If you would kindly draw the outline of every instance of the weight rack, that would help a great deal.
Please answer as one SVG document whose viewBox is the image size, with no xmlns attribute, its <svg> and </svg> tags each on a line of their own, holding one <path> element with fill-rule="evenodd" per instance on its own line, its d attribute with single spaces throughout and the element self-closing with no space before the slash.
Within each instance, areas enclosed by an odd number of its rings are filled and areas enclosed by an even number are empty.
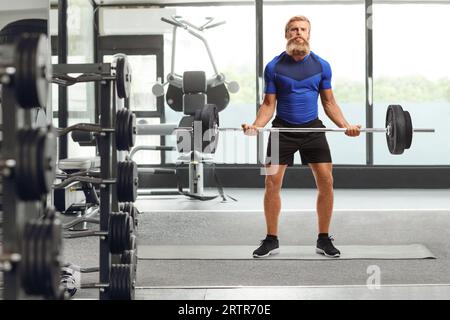
<svg viewBox="0 0 450 320">
<path fill-rule="evenodd" d="M 93 64 L 57 64 L 53 65 L 54 74 L 58 75 L 58 79 L 53 78 L 53 82 L 61 85 L 65 84 L 63 75 L 73 73 L 79 73 L 83 74 L 74 81 L 74 78 L 67 77 L 70 81 L 65 85 L 70 85 L 81 82 L 100 82 L 99 98 L 100 112 L 99 111 L 100 121 L 99 125 L 103 128 L 116 128 L 116 94 L 118 87 L 113 84 L 117 84 L 117 75 L 112 75 L 113 66 L 109 63 L 95 63 Z M 115 130 L 101 133 L 98 138 L 98 155 L 100 158 L 100 177 L 102 180 L 117 181 L 117 174 L 116 169 L 118 165 L 116 139 Z M 100 205 L 99 212 L 100 216 L 99 233 L 108 233 L 111 212 L 119 212 L 119 205 L 117 193 L 117 183 L 105 183 L 100 185 Z M 99 283 L 110 283 L 110 273 L 112 262 L 111 249 L 107 237 L 101 235 L 100 240 Z M 112 298 L 109 291 L 100 287 L 99 296 L 100 300 L 108 300 Z"/>
<path fill-rule="evenodd" d="M 3 248 L 0 260 L 4 278 L 3 299 L 10 300 L 27 299 L 41 297 L 53 299 L 64 298 L 53 284 L 59 282 L 59 273 L 51 273 L 55 266 L 58 270 L 61 240 L 58 236 L 57 227 L 60 221 L 56 219 L 56 213 L 45 207 L 50 181 L 54 176 L 54 159 L 52 155 L 56 153 L 56 145 L 47 142 L 54 137 L 51 127 L 37 129 L 33 125 L 32 116 L 37 107 L 45 107 L 47 103 L 48 77 L 50 70 L 49 57 L 47 53 L 47 37 L 36 34 L 23 34 L 14 45 L 0 45 L 0 81 L 2 85 L 2 114 L 3 122 L 2 129 L 1 168 L 3 197 L 2 201 L 3 221 L 2 227 L 3 239 Z M 37 256 L 32 257 L 26 249 L 30 247 L 30 243 L 27 239 L 39 240 L 40 246 L 35 247 Z M 32 275 L 26 271 L 39 269 L 43 278 L 36 279 L 33 286 L 28 280 Z M 56 250 L 43 257 L 39 254 L 51 247 Z M 40 142 L 41 150 L 28 141 Z M 26 186 L 27 177 L 36 183 L 30 183 Z M 31 229 L 35 232 L 32 236 L 27 230 Z M 48 279 L 55 280 L 49 283 Z M 26 147 L 20 142 L 25 142 Z M 46 219 L 41 219 L 43 214 Z"/>
</svg>

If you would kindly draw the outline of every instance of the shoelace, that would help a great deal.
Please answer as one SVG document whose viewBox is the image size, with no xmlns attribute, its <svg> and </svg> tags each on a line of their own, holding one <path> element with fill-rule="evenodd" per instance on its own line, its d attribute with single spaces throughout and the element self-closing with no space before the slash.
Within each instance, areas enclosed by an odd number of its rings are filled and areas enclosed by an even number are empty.
<svg viewBox="0 0 450 320">
<path fill-rule="evenodd" d="M 263 245 L 264 242 L 267 241 L 273 241 L 269 239 L 262 239 L 264 240 L 260 240 L 260 246 Z"/>
<path fill-rule="evenodd" d="M 335 240 L 332 236 L 328 236 L 328 238 L 327 239 L 331 241 L 329 242 L 333 242 Z"/>
</svg>

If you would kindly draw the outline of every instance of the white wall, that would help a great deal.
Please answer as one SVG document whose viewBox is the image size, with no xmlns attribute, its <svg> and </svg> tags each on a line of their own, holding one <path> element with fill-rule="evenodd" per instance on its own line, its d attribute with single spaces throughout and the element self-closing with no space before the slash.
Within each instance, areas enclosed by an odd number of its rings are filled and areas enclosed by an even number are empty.
<svg viewBox="0 0 450 320">
<path fill-rule="evenodd" d="M 175 9 L 166 8 L 164 9 L 158 9 L 154 8 L 150 9 L 137 8 L 133 9 L 113 8 L 104 8 L 99 10 L 100 28 L 100 34 L 105 35 L 141 34 L 163 34 L 172 32 L 173 27 L 170 25 L 161 21 L 161 17 L 167 18 L 176 13 Z"/>
<path fill-rule="evenodd" d="M 15 1 L 7 0 L 0 0 L 0 29 L 10 22 L 21 19 L 28 19 L 32 18 L 41 19 L 49 19 L 49 0 L 13 0 Z"/>
</svg>

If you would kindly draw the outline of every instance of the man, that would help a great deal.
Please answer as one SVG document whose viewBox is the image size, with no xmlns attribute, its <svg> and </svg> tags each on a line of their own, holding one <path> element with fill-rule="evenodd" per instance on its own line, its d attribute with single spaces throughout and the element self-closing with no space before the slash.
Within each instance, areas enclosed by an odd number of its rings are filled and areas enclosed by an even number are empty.
<svg viewBox="0 0 450 320">
<path fill-rule="evenodd" d="M 272 123 L 273 127 L 299 128 L 304 127 L 325 127 L 318 118 L 318 106 L 317 102 L 319 94 L 326 114 L 338 127 L 347 129 L 344 133 L 349 136 L 359 136 L 361 125 L 350 125 L 345 119 L 340 108 L 335 101 L 331 85 L 331 69 L 329 63 L 310 51 L 309 43 L 311 26 L 309 20 L 303 16 L 294 16 L 287 23 L 285 29 L 286 51 L 281 54 L 268 63 L 265 69 L 265 96 L 253 125 L 243 124 L 244 133 L 248 135 L 256 135 L 259 128 L 264 127 L 272 118 L 276 108 L 276 116 Z M 308 164 L 312 170 L 318 191 L 317 202 L 318 225 L 319 233 L 315 251 L 328 257 L 340 257 L 340 251 L 335 248 L 329 235 L 329 230 L 333 206 L 333 188 L 332 161 L 329 147 L 324 132 L 320 133 L 314 132 L 305 133 L 279 132 L 279 151 L 277 163 L 272 162 L 268 164 L 266 169 L 271 172 L 265 179 L 264 209 L 267 228 L 267 236 L 253 253 L 253 257 L 258 258 L 265 257 L 279 252 L 278 231 L 278 223 L 281 206 L 280 192 L 283 178 L 287 166 L 292 166 L 294 154 L 299 150 L 303 164 Z M 270 136 L 267 151 L 268 160 L 271 155 L 271 138 Z"/>
</svg>

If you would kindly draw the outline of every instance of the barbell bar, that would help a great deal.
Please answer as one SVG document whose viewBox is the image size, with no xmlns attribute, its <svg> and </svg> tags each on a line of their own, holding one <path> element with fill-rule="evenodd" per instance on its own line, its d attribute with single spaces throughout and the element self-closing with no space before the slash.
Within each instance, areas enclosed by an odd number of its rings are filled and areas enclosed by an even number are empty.
<svg viewBox="0 0 450 320">
<path fill-rule="evenodd" d="M 402 154 L 404 150 L 410 148 L 412 140 L 413 132 L 435 132 L 435 128 L 413 128 L 411 117 L 408 111 L 404 111 L 400 105 L 389 105 L 386 114 L 385 128 L 361 128 L 359 132 L 373 133 L 377 133 L 381 132 L 386 134 L 388 148 L 391 154 Z M 243 131 L 244 125 L 240 128 L 232 127 L 219 127 L 219 120 L 217 108 L 213 105 L 206 105 L 204 108 L 200 109 L 195 113 L 193 127 L 179 127 L 174 129 L 174 131 L 180 130 L 185 131 L 193 131 L 195 137 L 196 127 L 201 127 L 201 131 L 203 136 L 207 133 L 207 140 L 213 142 L 214 147 L 217 145 L 218 131 Z M 348 128 L 320 128 L 276 127 L 274 128 L 255 128 L 259 132 L 282 132 L 301 133 L 318 132 L 322 133 L 331 132 L 346 132 Z M 196 126 L 195 123 L 201 123 L 201 126 Z"/>
<path fill-rule="evenodd" d="M 255 129 L 258 131 L 281 132 L 292 132 L 296 133 L 307 132 L 345 132 L 348 130 L 345 128 L 287 128 L 283 127 L 277 128 L 261 128 L 259 127 Z M 389 134 L 390 126 L 385 128 L 362 128 L 358 131 L 363 132 L 375 133 L 382 132 Z M 231 127 L 225 127 L 223 128 L 217 128 L 217 130 L 222 131 L 243 131 L 243 128 Z M 412 132 L 435 132 L 435 129 L 431 128 L 415 128 Z M 178 127 L 174 130 L 182 130 L 191 131 L 194 130 L 190 127 Z"/>
</svg>

